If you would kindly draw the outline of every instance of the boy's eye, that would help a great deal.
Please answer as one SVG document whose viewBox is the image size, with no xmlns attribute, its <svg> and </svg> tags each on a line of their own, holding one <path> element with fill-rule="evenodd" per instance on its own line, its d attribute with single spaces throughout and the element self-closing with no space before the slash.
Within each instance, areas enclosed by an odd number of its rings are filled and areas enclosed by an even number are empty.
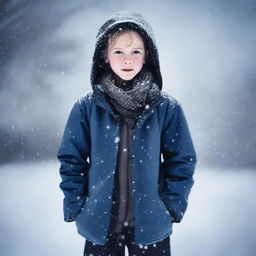
<svg viewBox="0 0 256 256">
<path fill-rule="evenodd" d="M 113 54 L 119 54 L 123 53 L 119 50 L 117 50 L 113 52 L 115 53 Z M 136 54 L 141 54 L 141 52 L 137 50 L 136 50 L 132 52 Z"/>
</svg>

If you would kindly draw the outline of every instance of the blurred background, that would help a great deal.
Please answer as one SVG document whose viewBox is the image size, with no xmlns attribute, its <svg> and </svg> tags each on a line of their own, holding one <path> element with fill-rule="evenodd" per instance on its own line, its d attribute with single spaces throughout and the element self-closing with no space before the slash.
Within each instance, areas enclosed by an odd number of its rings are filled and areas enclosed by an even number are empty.
<svg viewBox="0 0 256 256">
<path fill-rule="evenodd" d="M 118 1 L 66 0 L 0 0 L 0 180 L 0 191 L 2 195 L 0 217 L 0 255 L 23 255 L 82 255 L 85 239 L 77 234 L 74 223 L 64 223 L 62 213 L 62 203 L 63 195 L 58 187 L 60 180 L 56 156 L 68 115 L 76 99 L 91 89 L 89 77 L 97 30 L 111 13 L 122 10 L 138 11 L 150 23 L 154 31 L 159 52 L 161 69 L 163 80 L 163 89 L 181 102 L 187 119 L 198 156 L 198 161 L 195 173 L 195 183 L 190 196 L 189 206 L 181 224 L 174 224 L 174 230 L 171 239 L 172 254 L 176 256 L 195 255 L 222 256 L 226 255 L 239 256 L 256 255 L 256 201 L 255 197 L 256 165 L 256 25 L 256 0 L 165 0 Z"/>
</svg>

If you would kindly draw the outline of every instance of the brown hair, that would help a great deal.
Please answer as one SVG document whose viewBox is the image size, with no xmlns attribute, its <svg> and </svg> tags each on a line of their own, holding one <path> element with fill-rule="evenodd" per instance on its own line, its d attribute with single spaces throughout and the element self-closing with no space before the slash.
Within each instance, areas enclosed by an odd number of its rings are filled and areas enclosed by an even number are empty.
<svg viewBox="0 0 256 256">
<path fill-rule="evenodd" d="M 135 32 L 138 33 L 141 38 L 142 39 L 145 51 L 145 63 L 147 59 L 147 53 L 148 53 L 147 51 L 146 42 L 143 36 L 136 30 L 135 30 L 128 28 L 123 28 L 125 29 L 121 28 L 123 29 L 119 29 L 112 33 L 108 34 L 108 37 L 107 44 L 104 50 L 103 49 L 104 58 L 106 58 L 107 54 L 107 48 L 110 42 L 113 42 L 117 40 L 120 35 L 124 33 L 128 33 L 131 34 L 131 32 Z"/>
</svg>

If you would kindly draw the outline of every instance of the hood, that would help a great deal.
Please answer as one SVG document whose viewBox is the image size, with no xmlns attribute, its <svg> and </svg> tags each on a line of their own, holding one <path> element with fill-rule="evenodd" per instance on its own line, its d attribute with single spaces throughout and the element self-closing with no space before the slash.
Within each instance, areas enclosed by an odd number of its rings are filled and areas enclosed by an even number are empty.
<svg viewBox="0 0 256 256">
<path fill-rule="evenodd" d="M 127 11 L 121 11 L 114 14 L 105 21 L 98 31 L 96 37 L 96 41 L 95 50 L 93 56 L 93 61 L 91 69 L 91 73 L 90 78 L 93 91 L 96 87 L 95 85 L 100 83 L 101 78 L 102 74 L 106 71 L 107 66 L 104 61 L 103 50 L 106 49 L 108 41 L 108 34 L 114 32 L 119 29 L 123 29 L 128 28 L 132 29 L 138 32 L 144 39 L 146 48 L 148 51 L 147 61 L 144 65 L 147 69 L 151 71 L 153 75 L 153 81 L 158 85 L 160 90 L 162 89 L 162 78 L 160 70 L 158 49 L 157 48 L 153 31 L 151 27 L 139 13 Z"/>
</svg>

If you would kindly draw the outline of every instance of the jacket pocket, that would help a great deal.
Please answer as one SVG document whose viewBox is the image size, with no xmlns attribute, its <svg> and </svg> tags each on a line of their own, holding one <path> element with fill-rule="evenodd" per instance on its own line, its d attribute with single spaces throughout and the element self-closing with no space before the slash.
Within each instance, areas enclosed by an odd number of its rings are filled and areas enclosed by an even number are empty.
<svg viewBox="0 0 256 256">
<path fill-rule="evenodd" d="M 170 218 L 172 222 L 173 218 L 173 217 L 170 212 L 165 205 L 163 201 L 159 195 L 158 199 L 159 197 L 159 204 L 160 204 L 162 209 L 166 212 L 166 213 Z"/>
<path fill-rule="evenodd" d="M 75 220 L 76 220 L 82 216 L 84 214 L 86 205 L 88 200 L 88 196 L 85 196 L 85 200 L 80 209 L 75 218 Z"/>
<path fill-rule="evenodd" d="M 172 224 L 175 220 L 175 218 L 173 213 L 172 210 L 167 208 L 164 202 L 159 195 L 159 200 L 162 205 L 166 211 L 169 216 L 170 216 Z"/>
</svg>

